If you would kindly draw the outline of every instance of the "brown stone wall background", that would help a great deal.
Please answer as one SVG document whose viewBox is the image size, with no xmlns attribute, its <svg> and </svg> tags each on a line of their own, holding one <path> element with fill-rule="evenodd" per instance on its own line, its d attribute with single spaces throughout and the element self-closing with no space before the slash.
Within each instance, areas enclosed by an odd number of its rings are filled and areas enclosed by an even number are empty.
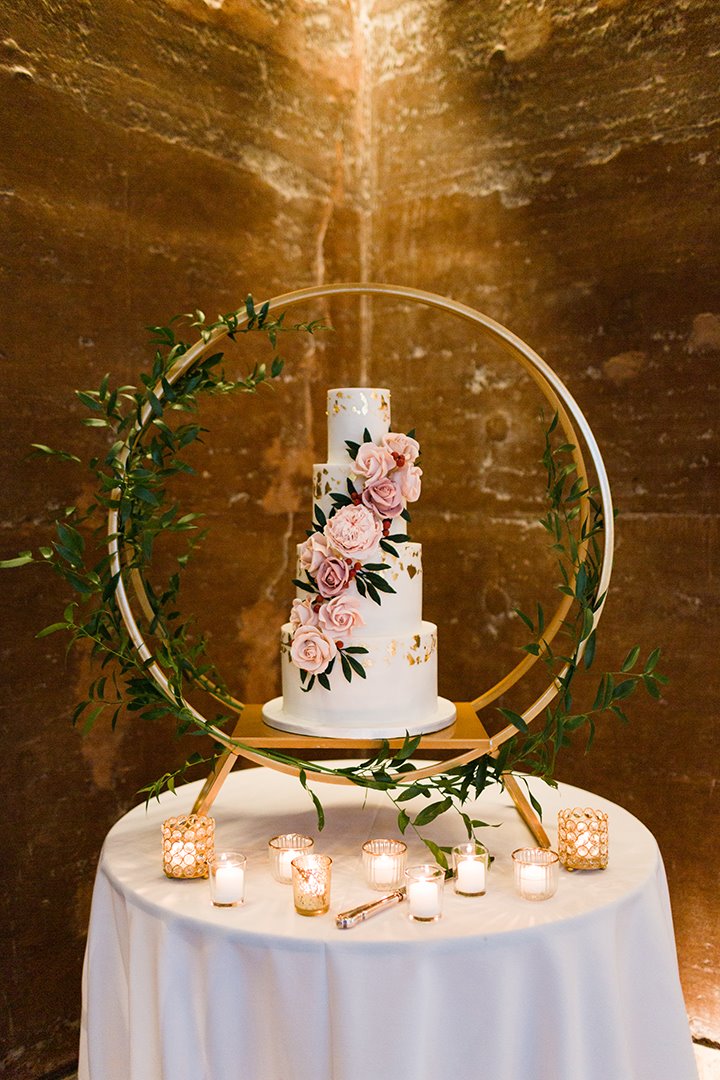
<svg viewBox="0 0 720 1080">
<path fill-rule="evenodd" d="M 514 329 L 546 358 L 573 391 L 599 439 L 621 513 L 614 581 L 602 626 L 602 663 L 617 667 L 632 644 L 663 645 L 671 683 L 660 707 L 633 701 L 631 728 L 604 727 L 590 756 L 571 752 L 558 775 L 627 805 L 657 834 L 669 873 L 685 997 L 695 1036 L 720 1042 L 717 886 L 703 864 L 718 839 L 717 669 L 718 363 L 720 352 L 718 149 L 720 20 L 711 2 L 546 3 L 403 0 L 170 0 L 45 3 L 0 1 L 0 79 L 3 123 L 2 440 L 2 558 L 46 540 L 45 522 L 84 494 L 82 473 L 25 456 L 31 441 L 91 451 L 72 390 L 96 386 L 105 372 L 130 383 L 149 359 L 143 327 L 196 307 L 213 313 L 315 281 L 387 280 L 433 290 L 474 305 Z M 212 534 L 188 575 L 186 606 L 201 613 L 222 669 L 242 697 L 255 701 L 276 692 L 275 632 L 289 600 L 289 553 L 306 524 L 310 463 L 324 455 L 324 388 L 360 380 L 392 386 L 396 420 L 422 436 L 427 480 L 414 531 L 425 545 L 427 615 L 440 623 L 443 693 L 463 699 L 507 670 L 524 638 L 512 607 L 552 598 L 552 579 L 536 519 L 541 511 L 539 394 L 519 369 L 466 327 L 413 306 L 352 300 L 297 315 L 328 315 L 337 331 L 312 342 L 289 342 L 287 374 L 277 392 L 214 405 L 202 415 L 213 431 L 186 495 L 208 516 Z M 67 721 L 90 676 L 87 664 L 55 638 L 34 641 L 35 630 L 55 619 L 68 597 L 58 580 L 34 567 L 2 575 L 3 787 L 17 816 L 1 916 L 7 969 L 2 1010 L 4 1069 L 15 1080 L 41 1076 L 75 1057 L 83 942 L 95 863 L 105 831 L 136 799 L 136 790 L 182 757 L 163 731 L 125 722 L 115 735 L 99 729 L 83 742 Z M 248 362 L 238 350 L 227 362 L 240 371 Z"/>
</svg>

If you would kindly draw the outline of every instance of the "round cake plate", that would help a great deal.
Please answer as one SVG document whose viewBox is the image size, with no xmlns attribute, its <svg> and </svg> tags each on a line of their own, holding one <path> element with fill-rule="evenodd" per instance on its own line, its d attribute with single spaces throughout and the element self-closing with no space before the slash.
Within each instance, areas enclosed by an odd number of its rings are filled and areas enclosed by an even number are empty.
<svg viewBox="0 0 720 1080">
<path fill-rule="evenodd" d="M 324 724 L 319 721 L 302 719 L 284 711 L 282 697 L 277 697 L 263 705 L 262 714 L 264 722 L 274 728 L 297 734 L 319 738 L 344 739 L 395 739 L 404 738 L 406 734 L 411 736 L 436 732 L 451 725 L 455 720 L 457 711 L 455 705 L 447 699 L 438 696 L 435 711 L 427 718 L 419 722 L 394 727 L 385 723 L 381 727 L 365 726 L 345 726 L 341 724 L 342 717 L 332 724 Z"/>
</svg>

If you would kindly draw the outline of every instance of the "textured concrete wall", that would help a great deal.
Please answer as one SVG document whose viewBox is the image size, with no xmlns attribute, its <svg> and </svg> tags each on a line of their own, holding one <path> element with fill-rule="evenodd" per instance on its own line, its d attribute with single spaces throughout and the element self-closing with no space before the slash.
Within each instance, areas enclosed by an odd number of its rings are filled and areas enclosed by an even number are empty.
<svg viewBox="0 0 720 1080">
<path fill-rule="evenodd" d="M 717 890 L 702 861 L 718 838 L 716 722 L 719 685 L 711 635 L 717 612 L 719 270 L 717 117 L 720 21 L 711 2 L 567 3 L 329 0 L 163 0 L 9 4 L 0 0 L 0 80 L 4 116 L 2 350 L 4 362 L 2 556 L 43 541 L 45 520 L 84 494 L 81 474 L 24 456 L 31 441 L 90 450 L 71 391 L 97 384 L 105 371 L 130 382 L 148 358 L 142 327 L 198 306 L 211 314 L 237 306 L 250 289 L 260 298 L 320 280 L 389 280 L 425 288 L 471 303 L 516 330 L 558 370 L 580 402 L 601 444 L 621 514 L 614 581 L 603 623 L 602 661 L 617 666 L 630 644 L 665 645 L 671 684 L 659 708 L 638 700 L 631 729 L 604 728 L 591 755 L 570 754 L 559 775 L 615 799 L 637 813 L 658 835 L 670 877 L 683 985 L 695 1035 L 720 1042 Z M 288 607 L 291 546 L 306 526 L 310 464 L 324 455 L 324 388 L 361 379 L 392 386 L 397 423 L 416 426 L 423 441 L 427 481 L 414 530 L 425 545 L 427 614 L 440 624 L 443 692 L 464 699 L 510 667 L 524 638 L 512 606 L 552 598 L 552 577 L 536 520 L 541 510 L 539 393 L 516 365 L 463 325 L 406 304 L 342 301 L 297 315 L 328 315 L 337 331 L 316 343 L 290 342 L 287 378 L 275 394 L 212 405 L 202 416 L 213 432 L 185 495 L 208 516 L 212 535 L 188 576 L 185 610 L 201 612 L 221 668 L 240 695 L 257 701 L 276 692 L 275 631 Z M 3 577 L 3 785 L 18 812 L 2 920 L 10 959 L 2 1016 L 6 1071 L 15 1080 L 40 1076 L 75 1056 L 81 954 L 95 861 L 106 829 L 135 799 L 136 790 L 182 757 L 163 731 L 126 723 L 114 734 L 98 730 L 83 742 L 67 721 L 90 676 L 87 664 L 55 638 L 32 640 L 67 600 L 60 582 L 31 567 Z M 228 360 L 239 371 L 247 362 L 238 350 Z"/>
</svg>

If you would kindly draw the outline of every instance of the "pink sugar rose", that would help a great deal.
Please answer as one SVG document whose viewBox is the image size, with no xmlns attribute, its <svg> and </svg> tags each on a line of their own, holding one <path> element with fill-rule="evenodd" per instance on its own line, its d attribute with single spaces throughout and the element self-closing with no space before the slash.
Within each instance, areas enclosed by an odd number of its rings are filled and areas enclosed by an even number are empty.
<svg viewBox="0 0 720 1080">
<path fill-rule="evenodd" d="M 389 450 L 374 443 L 369 442 L 361 444 L 353 466 L 355 473 L 365 478 L 368 483 L 385 477 L 390 471 L 396 467 L 396 463 Z"/>
<path fill-rule="evenodd" d="M 324 534 L 330 548 L 345 558 L 361 560 L 372 554 L 376 548 L 382 535 L 382 529 L 375 515 L 363 505 L 348 505 L 342 507 L 326 524 Z"/>
<path fill-rule="evenodd" d="M 336 639 L 350 636 L 355 627 L 364 625 L 364 621 L 361 617 L 356 599 L 346 594 L 334 598 L 321 606 L 318 615 L 320 628 L 330 637 Z"/>
<path fill-rule="evenodd" d="M 390 432 L 383 437 L 382 444 L 391 454 L 398 454 L 404 458 L 404 464 L 413 464 L 419 455 L 420 450 L 419 443 L 413 438 L 402 433 Z"/>
<path fill-rule="evenodd" d="M 402 469 L 398 470 L 393 476 L 398 480 L 401 493 L 408 502 L 414 502 L 419 498 L 421 490 L 421 484 L 422 470 L 419 466 L 407 465 Z"/>
<path fill-rule="evenodd" d="M 375 513 L 380 520 L 397 518 L 403 510 L 403 499 L 399 485 L 390 477 L 386 477 L 366 484 L 361 497 L 363 504 Z"/>
<path fill-rule="evenodd" d="M 290 651 L 292 661 L 301 669 L 316 675 L 323 673 L 337 654 L 337 650 L 334 640 L 321 631 L 318 627 L 307 625 L 298 627 L 293 636 Z"/>
<path fill-rule="evenodd" d="M 322 562 L 316 576 L 316 582 L 320 595 L 326 599 L 338 596 L 349 585 L 351 566 L 343 559 L 330 556 Z"/>
<path fill-rule="evenodd" d="M 309 599 L 295 599 L 293 602 L 289 620 L 294 632 L 301 626 L 309 625 L 312 626 L 318 626 L 318 616 L 313 606 L 313 601 Z"/>
<path fill-rule="evenodd" d="M 322 533 L 315 532 L 299 547 L 299 563 L 302 569 L 314 577 L 323 561 L 328 557 L 329 553 L 326 540 Z"/>
</svg>

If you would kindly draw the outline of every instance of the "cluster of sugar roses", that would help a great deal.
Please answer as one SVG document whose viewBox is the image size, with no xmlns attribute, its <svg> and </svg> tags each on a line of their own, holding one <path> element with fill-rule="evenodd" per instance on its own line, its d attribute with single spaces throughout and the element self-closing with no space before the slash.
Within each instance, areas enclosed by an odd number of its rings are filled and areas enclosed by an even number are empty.
<svg viewBox="0 0 720 1080">
<path fill-rule="evenodd" d="M 422 469 L 416 464 L 420 450 L 413 434 L 390 432 L 377 445 L 365 429 L 362 444 L 346 442 L 353 465 L 351 477 L 347 482 L 347 493 L 331 493 L 333 508 L 328 518 L 317 505 L 313 527 L 300 549 L 299 562 L 307 580 L 295 579 L 294 584 L 311 595 L 308 599 L 294 599 L 290 616 L 291 631 L 290 658 L 300 670 L 303 689 L 308 692 L 316 680 L 326 689 L 330 689 L 329 676 L 338 657 L 345 677 L 350 682 L 354 673 L 364 678 L 365 670 L 358 656 L 368 652 L 365 648 L 346 644 L 355 629 L 364 624 L 358 602 L 358 595 L 381 604 L 381 594 L 395 591 L 382 575 L 389 568 L 386 563 L 371 561 L 380 550 L 397 556 L 395 545 L 409 540 L 405 533 L 390 533 L 394 520 L 400 517 L 410 520 L 406 504 L 417 500 L 420 496 Z"/>
</svg>

